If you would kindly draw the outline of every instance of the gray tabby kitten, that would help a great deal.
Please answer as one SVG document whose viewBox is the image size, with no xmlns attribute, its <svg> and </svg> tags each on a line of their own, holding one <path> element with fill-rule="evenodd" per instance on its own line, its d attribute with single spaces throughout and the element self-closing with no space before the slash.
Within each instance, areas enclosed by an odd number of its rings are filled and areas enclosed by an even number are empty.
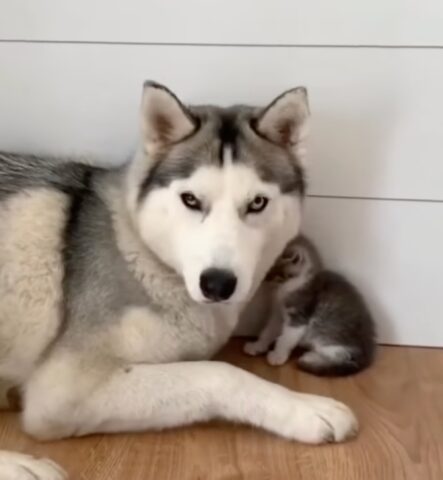
<svg viewBox="0 0 443 480">
<path fill-rule="evenodd" d="M 290 242 L 266 277 L 273 291 L 273 304 L 271 317 L 257 340 L 245 344 L 244 351 L 252 356 L 266 352 L 275 340 L 274 348 L 267 353 L 267 361 L 273 365 L 280 365 L 285 363 L 296 346 L 304 347 L 305 351 L 297 360 L 298 366 L 303 370 L 319 375 L 347 375 L 360 371 L 371 364 L 375 349 L 375 328 L 373 320 L 359 292 L 342 275 L 323 269 L 318 252 L 314 246 L 306 237 L 300 236 Z"/>
</svg>

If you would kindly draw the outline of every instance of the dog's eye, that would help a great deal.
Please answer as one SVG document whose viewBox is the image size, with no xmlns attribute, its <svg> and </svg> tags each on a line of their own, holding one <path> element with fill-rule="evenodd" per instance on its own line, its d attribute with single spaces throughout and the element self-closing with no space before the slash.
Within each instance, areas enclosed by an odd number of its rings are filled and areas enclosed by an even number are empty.
<svg viewBox="0 0 443 480">
<path fill-rule="evenodd" d="M 196 196 L 191 193 L 187 192 L 180 194 L 180 196 L 182 201 L 185 206 L 190 209 L 199 211 L 202 210 L 202 205 L 200 201 L 201 200 L 198 200 Z"/>
<path fill-rule="evenodd" d="M 247 209 L 247 213 L 259 213 L 263 211 L 266 207 L 269 201 L 270 200 L 266 197 L 261 195 L 258 195 L 248 204 Z"/>
</svg>

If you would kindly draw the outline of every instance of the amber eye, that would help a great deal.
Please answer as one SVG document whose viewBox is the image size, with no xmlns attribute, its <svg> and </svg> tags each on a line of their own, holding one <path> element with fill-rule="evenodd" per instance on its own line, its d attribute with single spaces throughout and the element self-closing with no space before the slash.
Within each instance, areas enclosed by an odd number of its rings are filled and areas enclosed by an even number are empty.
<svg viewBox="0 0 443 480">
<path fill-rule="evenodd" d="M 184 205 L 188 208 L 192 210 L 201 211 L 202 209 L 202 205 L 199 199 L 193 194 L 189 192 L 185 192 L 180 195 L 180 197 Z"/>
<path fill-rule="evenodd" d="M 261 212 L 265 209 L 268 204 L 269 200 L 266 196 L 258 195 L 248 204 L 247 209 L 247 213 L 252 213 L 256 214 Z"/>
</svg>

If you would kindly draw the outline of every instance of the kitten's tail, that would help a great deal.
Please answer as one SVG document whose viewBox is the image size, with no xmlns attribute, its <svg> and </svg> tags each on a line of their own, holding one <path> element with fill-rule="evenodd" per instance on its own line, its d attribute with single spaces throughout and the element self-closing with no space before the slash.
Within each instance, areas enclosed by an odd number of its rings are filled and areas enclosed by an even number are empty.
<svg viewBox="0 0 443 480">
<path fill-rule="evenodd" d="M 373 362 L 373 351 L 364 352 L 363 350 L 341 346 L 333 345 L 318 347 L 314 350 L 307 351 L 297 359 L 297 364 L 300 369 L 313 374 L 321 376 L 344 376 L 354 374 L 366 368 Z"/>
</svg>

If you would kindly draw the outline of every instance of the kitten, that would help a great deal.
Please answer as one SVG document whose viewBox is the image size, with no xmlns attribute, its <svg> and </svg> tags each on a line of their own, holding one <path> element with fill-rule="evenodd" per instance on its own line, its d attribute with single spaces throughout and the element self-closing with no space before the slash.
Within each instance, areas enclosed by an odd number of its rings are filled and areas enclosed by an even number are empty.
<svg viewBox="0 0 443 480">
<path fill-rule="evenodd" d="M 345 375 L 355 373 L 370 365 L 374 356 L 375 344 L 375 326 L 370 313 L 358 291 L 342 275 L 323 269 L 318 252 L 312 243 L 305 237 L 300 236 L 290 242 L 266 277 L 272 289 L 273 304 L 271 317 L 257 340 L 245 344 L 244 351 L 252 356 L 266 352 L 275 340 L 275 346 L 267 355 L 268 362 L 273 365 L 285 364 L 295 346 L 305 347 L 306 351 L 298 358 L 297 363 L 301 369 L 318 375 Z"/>
</svg>

